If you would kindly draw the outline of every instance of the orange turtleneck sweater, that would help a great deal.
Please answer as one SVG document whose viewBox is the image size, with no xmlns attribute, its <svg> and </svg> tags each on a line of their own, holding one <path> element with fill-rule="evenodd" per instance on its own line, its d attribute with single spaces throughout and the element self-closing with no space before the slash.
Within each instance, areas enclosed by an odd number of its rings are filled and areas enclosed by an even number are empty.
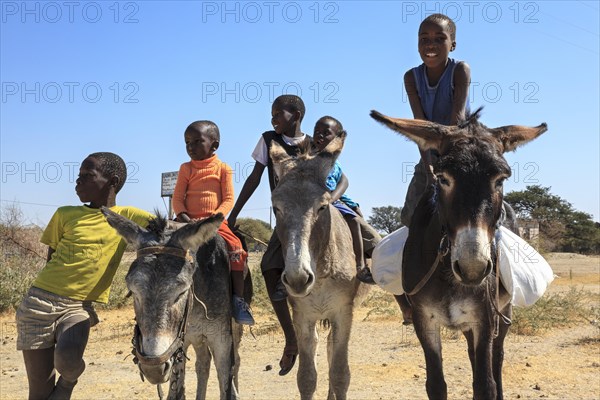
<svg viewBox="0 0 600 400">
<path fill-rule="evenodd" d="M 217 154 L 207 159 L 198 161 L 192 160 L 181 165 L 173 195 L 173 209 L 176 215 L 186 212 L 190 218 L 205 218 L 220 212 L 226 215 L 233 209 L 234 201 L 233 173 L 231 168 L 225 163 L 218 159 Z"/>
</svg>

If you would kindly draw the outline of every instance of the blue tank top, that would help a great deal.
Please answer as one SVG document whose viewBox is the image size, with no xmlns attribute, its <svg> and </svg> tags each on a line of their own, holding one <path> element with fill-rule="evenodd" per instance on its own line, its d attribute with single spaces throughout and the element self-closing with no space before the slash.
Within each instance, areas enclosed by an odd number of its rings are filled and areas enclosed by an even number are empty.
<svg viewBox="0 0 600 400">
<path fill-rule="evenodd" d="M 415 80 L 417 91 L 423 111 L 427 120 L 445 125 L 450 125 L 453 104 L 454 86 L 453 77 L 455 68 L 459 61 L 449 58 L 445 69 L 436 86 L 430 86 L 427 77 L 425 63 L 412 69 Z M 469 110 L 469 100 L 467 95 L 466 110 L 467 114 Z"/>
</svg>

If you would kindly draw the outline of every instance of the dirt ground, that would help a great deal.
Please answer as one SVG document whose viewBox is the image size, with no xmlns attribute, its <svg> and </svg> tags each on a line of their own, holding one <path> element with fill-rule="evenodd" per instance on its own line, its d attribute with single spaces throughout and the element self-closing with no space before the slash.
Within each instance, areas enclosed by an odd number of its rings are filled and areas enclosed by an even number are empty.
<svg viewBox="0 0 600 400">
<path fill-rule="evenodd" d="M 508 335 L 505 347 L 504 382 L 505 399 L 600 399 L 600 332 L 597 320 L 592 323 L 546 333 L 542 336 L 528 336 Z M 424 358 L 418 341 L 411 327 L 402 326 L 398 317 L 367 315 L 370 309 L 362 306 L 356 309 L 350 346 L 350 366 L 352 375 L 348 399 L 425 399 L 425 379 Z M 89 365 L 74 392 L 73 399 L 157 399 L 156 387 L 141 381 L 136 367 L 129 356 L 133 311 L 129 308 L 113 311 L 99 311 L 102 323 L 93 329 L 85 358 Z M 296 383 L 297 367 L 285 377 L 278 376 L 278 362 L 283 346 L 283 338 L 278 332 L 269 331 L 273 323 L 269 315 L 256 315 L 257 324 L 252 330 L 254 337 L 247 329 L 241 347 L 240 392 L 243 399 L 299 399 Z M 15 348 L 14 314 L 0 316 L 2 342 L 0 346 L 0 399 L 25 399 L 27 395 L 27 382 L 21 355 Z M 546 257 L 558 277 L 550 288 L 550 292 L 568 290 L 572 285 L 600 294 L 600 258 L 569 254 L 551 254 Z M 444 341 L 444 366 L 450 399 L 471 398 L 471 374 L 465 342 L 461 335 L 449 335 Z M 320 332 L 321 336 L 317 359 L 319 380 L 316 399 L 327 398 L 327 367 L 324 332 Z M 195 398 L 195 375 L 193 371 L 193 352 L 189 351 L 192 361 L 188 363 L 187 392 L 189 398 Z M 218 399 L 214 369 L 209 382 L 208 395 L 209 399 Z"/>
</svg>

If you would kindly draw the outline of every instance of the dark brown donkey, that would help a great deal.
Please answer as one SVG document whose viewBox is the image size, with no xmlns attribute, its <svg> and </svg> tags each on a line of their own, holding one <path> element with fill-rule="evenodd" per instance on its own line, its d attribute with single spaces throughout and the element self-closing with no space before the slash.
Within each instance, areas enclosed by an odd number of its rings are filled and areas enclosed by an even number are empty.
<svg viewBox="0 0 600 400">
<path fill-rule="evenodd" d="M 461 330 L 466 338 L 473 376 L 473 398 L 478 399 L 499 399 L 503 398 L 501 372 L 503 360 L 503 343 L 509 327 L 512 310 L 509 293 L 499 284 L 497 272 L 497 227 L 502 220 L 503 181 L 511 175 L 510 168 L 503 156 L 503 152 L 510 151 L 536 138 L 547 130 L 546 123 L 536 127 L 508 126 L 490 129 L 478 122 L 479 110 L 460 125 L 451 127 L 439 125 L 428 121 L 390 118 L 375 111 L 370 112 L 373 118 L 417 143 L 421 150 L 433 150 L 440 154 L 434 168 L 436 179 L 423 196 L 413 215 L 403 257 L 403 285 L 413 308 L 414 327 L 425 354 L 427 376 L 426 389 L 430 399 L 447 399 L 447 387 L 443 375 L 440 330 L 440 325 Z"/>
</svg>

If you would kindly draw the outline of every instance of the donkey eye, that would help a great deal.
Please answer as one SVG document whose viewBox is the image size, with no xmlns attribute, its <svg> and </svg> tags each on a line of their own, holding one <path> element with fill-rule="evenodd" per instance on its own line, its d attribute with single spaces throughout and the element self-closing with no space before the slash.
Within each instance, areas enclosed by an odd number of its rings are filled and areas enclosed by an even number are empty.
<svg viewBox="0 0 600 400">
<path fill-rule="evenodd" d="M 320 212 L 324 210 L 328 207 L 328 204 L 323 204 L 319 207 L 318 212 Z"/>
<path fill-rule="evenodd" d="M 439 183 L 444 186 L 450 186 L 450 181 L 442 174 L 438 174 L 437 177 Z"/>
<path fill-rule="evenodd" d="M 503 188 L 503 184 L 506 178 L 504 177 L 500 178 L 499 178 L 495 181 L 494 185 L 496 189 L 501 189 Z"/>
</svg>

